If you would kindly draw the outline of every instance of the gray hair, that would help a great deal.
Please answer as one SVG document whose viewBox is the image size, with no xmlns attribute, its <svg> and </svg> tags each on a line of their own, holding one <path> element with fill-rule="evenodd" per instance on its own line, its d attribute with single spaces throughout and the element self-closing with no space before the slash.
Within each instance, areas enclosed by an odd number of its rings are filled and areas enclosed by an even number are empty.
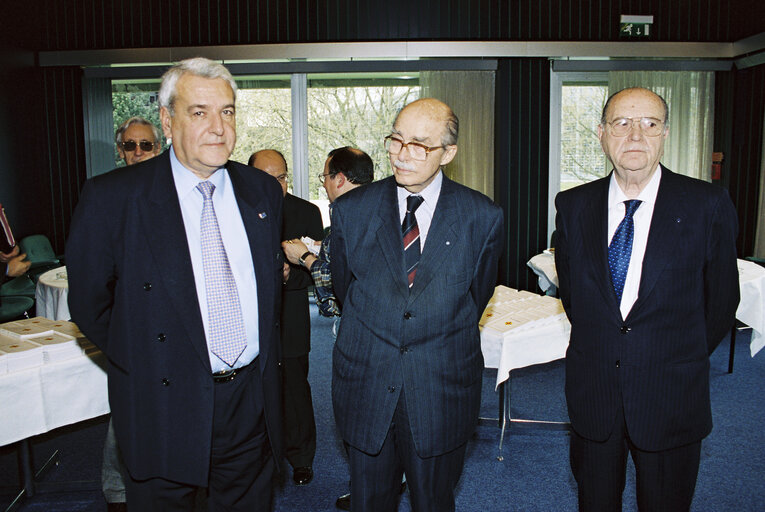
<svg viewBox="0 0 765 512">
<path fill-rule="evenodd" d="M 129 118 L 122 123 L 120 125 L 115 133 L 115 141 L 118 146 L 123 140 L 123 134 L 129 127 L 135 124 L 141 125 L 145 125 L 150 127 L 154 136 L 154 142 L 161 144 L 160 133 L 158 128 L 152 123 L 143 117 L 138 116 L 134 116 Z"/>
<path fill-rule="evenodd" d="M 444 134 L 442 136 L 441 141 L 444 146 L 453 145 L 457 144 L 459 128 L 459 122 L 458 118 L 451 108 L 449 106 L 446 118 Z"/>
<path fill-rule="evenodd" d="M 607 111 L 614 97 L 623 92 L 641 90 L 654 94 L 661 101 L 664 111 L 664 119 L 665 131 L 669 125 L 669 111 L 667 103 L 663 97 L 647 88 L 639 87 L 629 87 L 616 92 L 609 96 L 603 108 L 600 122 L 601 126 L 605 126 L 607 123 Z"/>
<path fill-rule="evenodd" d="M 181 61 L 170 68 L 163 74 L 159 94 L 159 105 L 166 108 L 171 116 L 175 115 L 173 106 L 177 93 L 177 83 L 181 76 L 187 73 L 209 79 L 222 79 L 228 82 L 233 92 L 234 100 L 236 100 L 237 86 L 233 77 L 227 68 L 223 65 L 215 61 L 201 57 L 197 57 Z"/>
</svg>

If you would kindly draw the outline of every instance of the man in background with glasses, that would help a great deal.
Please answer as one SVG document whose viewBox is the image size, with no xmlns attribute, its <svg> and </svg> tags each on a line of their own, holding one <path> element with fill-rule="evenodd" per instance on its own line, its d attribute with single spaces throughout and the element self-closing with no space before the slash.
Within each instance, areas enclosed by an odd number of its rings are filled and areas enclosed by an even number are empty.
<svg viewBox="0 0 765 512">
<path fill-rule="evenodd" d="M 557 195 L 557 242 L 555 254 L 562 302 L 572 326 L 566 361 L 566 397 L 572 428 L 570 452 L 572 471 L 577 483 L 580 511 L 621 511 L 627 457 L 630 453 L 636 468 L 638 510 L 642 511 L 689 511 L 700 462 L 701 440 L 711 432 L 708 356 L 731 328 L 739 298 L 736 247 L 737 216 L 727 191 L 707 183 L 671 172 L 660 163 L 668 130 L 668 107 L 663 98 L 644 88 L 628 88 L 607 99 L 598 131 L 602 149 L 615 168 L 609 176 L 563 192 Z"/>
<path fill-rule="evenodd" d="M 311 273 L 298 262 L 291 262 L 291 268 L 283 289 L 280 328 L 281 332 L 283 397 L 284 419 L 283 423 L 285 456 L 293 469 L 293 482 L 297 485 L 308 485 L 313 479 L 312 465 L 316 450 L 316 427 L 310 385 L 308 381 L 311 330 L 308 297 L 308 288 L 312 283 Z M 267 173 L 278 181 L 284 196 L 283 223 L 281 240 L 287 240 L 307 236 L 319 242 L 323 237 L 323 228 L 320 210 L 312 203 L 288 193 L 288 170 L 286 160 L 280 152 L 272 149 L 265 149 L 253 153 L 247 164 Z"/>
<path fill-rule="evenodd" d="M 159 154 L 161 149 L 160 134 L 159 129 L 143 117 L 135 116 L 127 119 L 119 126 L 115 134 L 115 140 L 120 157 L 124 160 L 126 165 L 132 165 L 142 161 L 150 159 Z"/>
<path fill-rule="evenodd" d="M 413 511 L 447 512 L 456 510 L 454 491 L 462 471 L 467 443 L 478 422 L 483 366 L 478 321 L 493 292 L 504 233 L 502 210 L 481 194 L 449 180 L 441 171 L 457 153 L 458 119 L 449 106 L 438 100 L 426 97 L 401 109 L 385 142 L 394 175 L 339 196 L 333 207 L 331 275 L 343 316 L 333 354 L 333 404 L 338 431 L 348 447 L 351 476 L 351 511 L 396 511 L 402 476 L 405 472 Z"/>
</svg>

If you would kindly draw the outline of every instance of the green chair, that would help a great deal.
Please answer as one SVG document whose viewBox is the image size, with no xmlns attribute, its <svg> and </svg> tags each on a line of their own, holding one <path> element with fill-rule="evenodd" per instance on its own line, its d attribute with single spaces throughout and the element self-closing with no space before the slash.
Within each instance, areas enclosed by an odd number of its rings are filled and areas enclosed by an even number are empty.
<svg viewBox="0 0 765 512">
<path fill-rule="evenodd" d="M 31 262 L 31 266 L 28 272 L 28 274 L 35 282 L 40 275 L 46 271 L 63 265 L 60 259 L 55 253 L 49 240 L 45 235 L 38 234 L 25 237 L 18 242 L 20 252 L 26 253 L 26 259 Z"/>
<path fill-rule="evenodd" d="M 0 297 L 18 296 L 27 297 L 34 299 L 35 297 L 35 288 L 36 286 L 32 279 L 26 275 L 20 276 L 10 280 L 0 286 Z"/>
<path fill-rule="evenodd" d="M 0 303 L 0 323 L 14 320 L 22 318 L 28 318 L 27 312 L 33 307 L 34 301 L 27 297 L 9 296 L 11 297 L 3 297 Z"/>
</svg>

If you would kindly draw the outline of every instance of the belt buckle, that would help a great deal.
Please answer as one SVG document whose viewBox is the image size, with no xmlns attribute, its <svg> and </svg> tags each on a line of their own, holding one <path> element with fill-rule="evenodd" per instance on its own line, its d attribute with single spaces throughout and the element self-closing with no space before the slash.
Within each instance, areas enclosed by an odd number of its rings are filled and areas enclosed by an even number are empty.
<svg viewBox="0 0 765 512">
<path fill-rule="evenodd" d="M 236 369 L 226 370 L 218 372 L 212 374 L 214 382 L 219 383 L 232 381 L 238 372 L 239 370 L 238 368 Z"/>
</svg>

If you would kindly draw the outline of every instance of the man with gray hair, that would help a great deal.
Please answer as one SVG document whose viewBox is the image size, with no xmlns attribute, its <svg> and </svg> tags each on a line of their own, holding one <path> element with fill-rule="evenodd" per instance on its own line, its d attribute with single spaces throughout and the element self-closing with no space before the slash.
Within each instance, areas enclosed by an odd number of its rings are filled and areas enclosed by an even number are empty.
<svg viewBox="0 0 765 512">
<path fill-rule="evenodd" d="M 124 160 L 126 165 L 132 165 L 144 160 L 150 159 L 159 154 L 161 149 L 160 134 L 158 128 L 145 118 L 138 116 L 133 116 L 124 121 L 118 128 L 115 134 L 115 141 L 120 157 Z"/>
<path fill-rule="evenodd" d="M 279 359 L 279 311 L 284 264 L 280 243 L 283 196 L 276 180 L 228 159 L 236 142 L 235 106 L 236 84 L 226 67 L 204 58 L 181 61 L 164 74 L 159 95 L 162 130 L 172 145 L 158 157 L 90 179 L 82 191 L 67 243 L 70 283 L 69 305 L 74 322 L 108 355 L 109 394 L 115 433 L 128 470 L 127 495 L 129 509 L 145 511 L 193 510 L 196 489 L 207 488 L 209 511 L 270 511 L 272 499 L 271 480 L 281 455 L 281 427 Z"/>
</svg>

